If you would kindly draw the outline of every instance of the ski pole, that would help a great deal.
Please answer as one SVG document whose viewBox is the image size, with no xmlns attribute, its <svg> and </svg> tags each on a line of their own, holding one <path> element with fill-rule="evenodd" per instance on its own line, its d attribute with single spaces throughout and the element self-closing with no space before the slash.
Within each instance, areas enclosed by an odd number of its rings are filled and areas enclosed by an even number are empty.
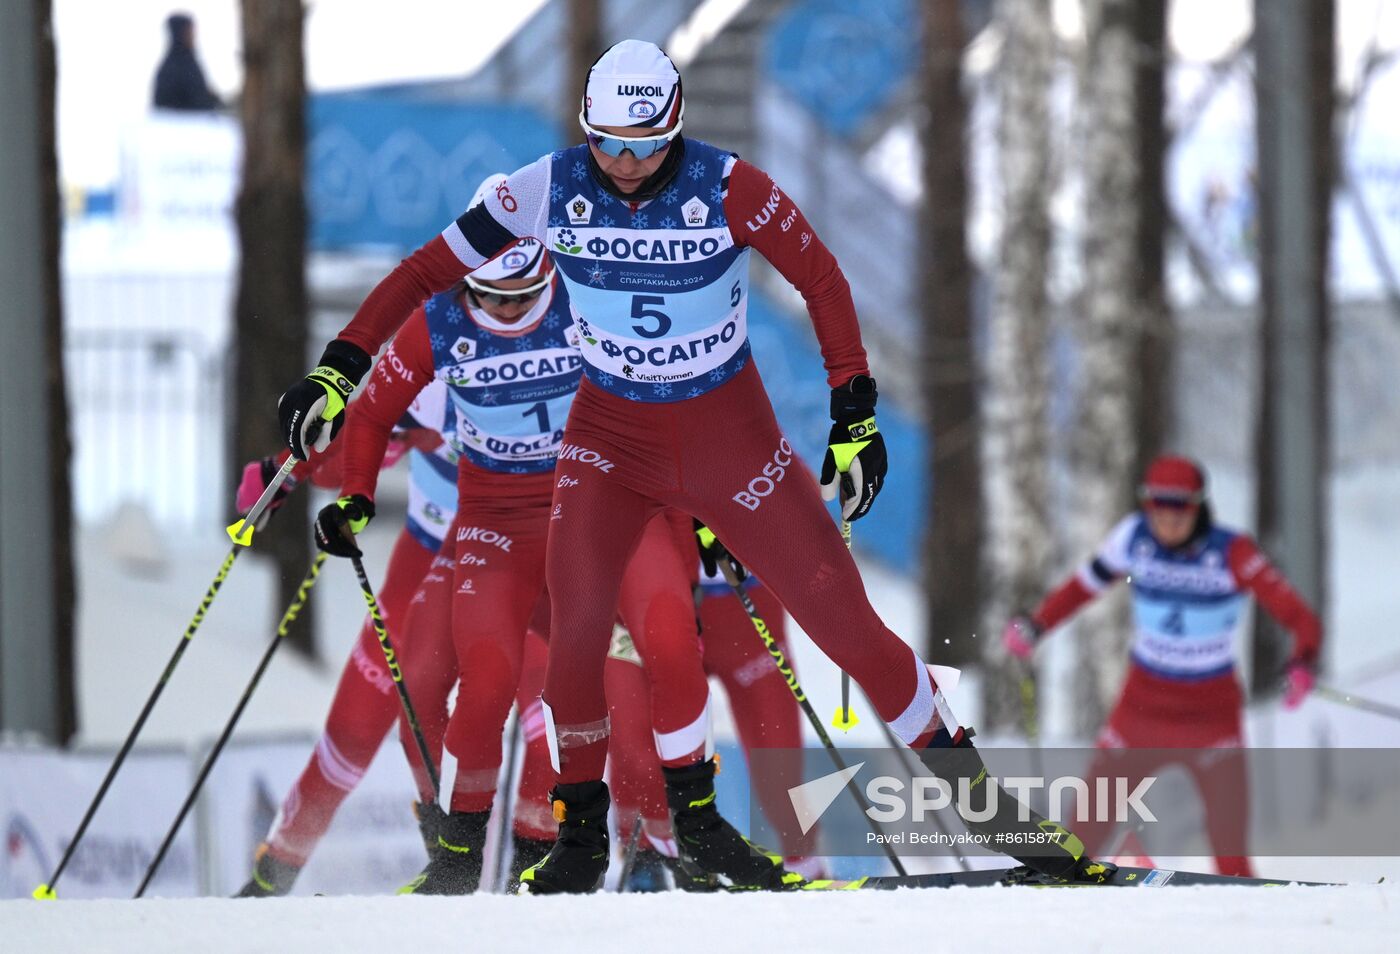
<svg viewBox="0 0 1400 954">
<path fill-rule="evenodd" d="M 515 778 L 518 760 L 518 751 L 523 737 L 523 714 L 517 706 L 508 735 L 507 759 L 504 768 L 503 785 L 500 791 L 500 805 L 493 809 L 497 814 L 492 819 L 497 829 L 495 871 L 491 883 L 495 891 L 503 894 L 510 869 L 510 848 L 513 837 L 511 827 L 515 809 L 516 783 Z"/>
<path fill-rule="evenodd" d="M 833 726 L 847 732 L 858 723 L 859 719 L 850 710 L 850 686 L 851 682 L 849 674 L 843 670 L 841 674 L 841 705 L 833 719 Z M 840 523 L 842 538 L 849 553 L 852 548 L 852 530 L 850 522 L 843 518 Z"/>
<path fill-rule="evenodd" d="M 888 746 L 893 750 L 900 751 L 908 769 L 910 748 L 896 737 L 888 723 L 882 719 L 878 719 Z M 935 825 L 951 846 L 953 844 L 951 835 L 941 816 L 936 811 L 930 813 Z M 969 866 L 963 855 L 954 853 L 954 858 L 961 869 L 965 871 L 969 870 Z M 914 763 L 922 767 L 922 762 L 916 759 Z M 923 774 L 916 770 L 912 773 L 916 775 Z"/>
<path fill-rule="evenodd" d="M 1020 698 L 1022 706 L 1023 725 L 1028 739 L 1034 746 L 1038 741 L 1038 717 L 1034 679 L 1028 671 L 1019 679 Z"/>
<path fill-rule="evenodd" d="M 1391 706 L 1351 694 L 1323 684 L 1317 686 L 1314 690 L 1318 696 L 1338 704 L 1349 706 L 1359 710 L 1394 719 L 1400 720 L 1400 707 Z"/>
<path fill-rule="evenodd" d="M 639 811 L 630 832 L 628 840 L 624 848 L 622 867 L 619 876 L 617 888 L 618 893 L 626 893 L 631 874 L 634 867 L 643 825 L 643 817 Z"/>
<path fill-rule="evenodd" d="M 56 885 L 104 798 L 116 774 L 129 753 L 172 674 L 206 615 L 238 556 L 251 542 L 254 523 L 265 523 L 270 514 L 266 513 L 266 501 L 271 499 L 266 490 L 249 515 L 253 520 L 242 519 L 229 528 L 232 537 L 234 527 L 240 527 L 238 536 L 247 542 L 237 540 L 225 557 L 168 662 L 86 811 L 73 838 L 65 850 L 55 870 L 47 882 L 39 885 L 31 895 L 37 900 L 54 900 Z M 285 478 L 280 473 L 267 488 L 273 491 Z M 246 520 L 248 524 L 246 530 L 241 527 Z"/>
<path fill-rule="evenodd" d="M 832 741 L 822 721 L 803 692 L 794 670 L 772 636 L 765 622 L 738 577 L 731 560 L 722 558 L 716 561 L 730 588 L 738 598 L 797 702 L 808 719 L 839 772 L 847 772 L 847 765 Z M 870 805 L 855 783 L 853 773 L 846 785 L 875 833 L 883 836 L 883 828 L 869 815 Z M 888 839 L 881 838 L 881 844 L 895 870 L 901 874 L 906 871 Z"/>
<path fill-rule="evenodd" d="M 1028 661 L 1019 682 L 1020 696 L 1022 707 L 1023 724 L 1031 750 L 1032 770 L 1037 777 L 1044 777 L 1043 764 L 1039 736 L 1038 706 L 1035 679 L 1031 665 Z"/>
<path fill-rule="evenodd" d="M 187 797 L 184 801 L 133 897 L 141 899 L 177 835 L 178 831 L 193 805 L 214 764 L 228 741 L 269 664 L 274 653 L 287 634 L 290 626 L 299 616 L 320 573 L 327 554 L 318 553 L 279 622 L 274 638 L 269 644 L 256 669 L 221 733 L 202 766 Z"/>
<path fill-rule="evenodd" d="M 842 711 L 838 711 L 835 723 L 837 727 L 848 729 L 854 726 L 859 720 L 850 713 L 849 707 L 850 675 L 842 670 Z M 894 735 L 893 731 L 885 719 L 876 717 L 888 745 L 893 751 L 908 752 L 908 747 Z M 843 518 L 840 525 L 842 537 L 848 552 L 852 550 L 853 539 L 851 522 Z M 936 813 L 932 813 L 935 825 L 951 844 L 951 836 L 941 817 Z M 961 854 L 955 854 L 955 859 L 963 870 L 968 870 L 967 862 Z M 907 755 L 901 755 L 908 766 Z"/>
<path fill-rule="evenodd" d="M 264 513 L 273 501 L 282 484 L 287 480 L 298 462 L 295 457 L 289 457 L 284 463 L 246 515 L 227 527 L 226 531 L 235 546 L 247 547 L 251 545 L 254 530 Z"/>
<path fill-rule="evenodd" d="M 995 788 L 995 803 L 989 800 L 988 805 L 996 804 L 991 821 L 1014 806 L 1017 819 L 1030 818 L 1033 831 L 1054 834 L 1055 841 L 1077 866 L 1083 852 L 1082 842 L 1069 829 L 1058 823 L 1043 818 L 1032 807 L 1009 795 L 1003 789 Z M 990 774 L 980 753 L 974 746 L 953 749 L 969 756 L 972 763 L 963 769 L 962 774 L 968 779 L 987 779 Z M 935 681 L 934 696 L 935 711 L 948 732 L 956 732 L 959 725 Z M 999 844 L 1004 841 L 997 828 L 989 828 L 985 823 L 989 819 L 968 818 L 959 808 L 958 813 L 969 830 Z M 1037 856 L 1028 857 L 1015 854 L 1011 848 L 995 847 L 994 850 L 1007 854 L 1031 868 L 1057 878 L 1070 877 L 1062 872 L 1047 869 L 1045 862 Z M 897 738 L 889 724 L 882 719 L 877 719 L 890 747 L 902 751 L 906 760 L 913 755 L 918 765 L 928 767 L 907 745 Z M 941 833 L 951 841 L 951 837 L 939 814 L 935 812 L 933 818 Z M 970 869 L 962 855 L 955 855 L 955 859 L 965 872 Z"/>
<path fill-rule="evenodd" d="M 367 605 L 371 621 L 383 653 L 389 672 L 394 683 L 407 721 L 434 792 L 440 793 L 440 781 L 437 767 L 431 755 L 406 687 L 403 682 L 403 676 L 377 601 L 360 557 L 354 556 L 351 560 Z"/>
</svg>

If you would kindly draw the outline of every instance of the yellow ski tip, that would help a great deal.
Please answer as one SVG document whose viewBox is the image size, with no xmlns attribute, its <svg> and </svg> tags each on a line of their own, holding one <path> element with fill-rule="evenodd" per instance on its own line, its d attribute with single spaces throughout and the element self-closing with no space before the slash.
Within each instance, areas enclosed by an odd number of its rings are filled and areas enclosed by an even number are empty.
<svg viewBox="0 0 1400 954">
<path fill-rule="evenodd" d="M 848 731 L 860 722 L 854 710 L 849 708 L 838 706 L 833 717 L 832 722 L 833 727 L 840 729 L 844 731 Z"/>
<path fill-rule="evenodd" d="M 248 525 L 244 519 L 239 519 L 227 527 L 227 533 L 234 544 L 246 547 L 251 545 L 254 529 L 252 525 Z"/>
<path fill-rule="evenodd" d="M 36 900 L 56 900 L 57 897 L 55 891 L 47 884 L 41 884 L 36 887 L 32 893 L 32 897 Z"/>
</svg>

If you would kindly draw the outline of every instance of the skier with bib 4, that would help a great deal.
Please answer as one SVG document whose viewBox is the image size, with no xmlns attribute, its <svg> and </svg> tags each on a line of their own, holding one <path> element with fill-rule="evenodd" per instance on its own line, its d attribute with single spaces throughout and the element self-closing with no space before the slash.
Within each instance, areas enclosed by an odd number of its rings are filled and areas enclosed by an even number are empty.
<svg viewBox="0 0 1400 954">
<path fill-rule="evenodd" d="M 1203 794 L 1208 832 L 1220 874 L 1248 877 L 1254 873 L 1242 848 L 1247 825 L 1247 773 L 1243 755 L 1242 692 L 1235 670 L 1235 642 L 1245 602 L 1251 595 L 1295 636 L 1293 650 L 1284 673 L 1284 702 L 1290 709 L 1299 705 L 1313 686 L 1322 637 L 1320 619 L 1247 533 L 1215 523 L 1206 494 L 1206 474 L 1197 462 L 1181 456 L 1159 456 L 1147 468 L 1139 493 L 1141 508 L 1119 521 L 1093 556 L 1029 613 L 1010 620 L 1002 641 L 1013 655 L 1029 660 L 1039 639 L 1122 579 L 1131 586 L 1135 632 L 1128 675 L 1118 701 L 1096 740 L 1101 751 L 1087 778 L 1123 775 L 1115 765 L 1129 763 L 1134 778 L 1154 773 L 1165 762 L 1182 762 Z M 1091 849 L 1108 836 L 1107 826 L 1090 822 L 1078 831 Z M 1199 753 L 1133 755 L 1126 750 L 1188 750 Z"/>
</svg>

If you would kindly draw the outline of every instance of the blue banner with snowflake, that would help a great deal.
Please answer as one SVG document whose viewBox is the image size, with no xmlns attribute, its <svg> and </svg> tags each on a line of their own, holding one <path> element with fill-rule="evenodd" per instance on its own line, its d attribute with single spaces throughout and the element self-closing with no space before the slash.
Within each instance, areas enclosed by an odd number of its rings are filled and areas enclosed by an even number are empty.
<svg viewBox="0 0 1400 954">
<path fill-rule="evenodd" d="M 790 7 L 770 28 L 765 43 L 765 67 L 776 82 L 837 133 L 850 136 L 858 132 L 862 124 L 888 106 L 900 86 L 909 79 L 918 63 L 919 14 L 913 0 L 805 0 Z"/>
<path fill-rule="evenodd" d="M 410 86 L 344 93 L 322 94 L 311 97 L 308 113 L 307 195 L 311 221 L 311 247 L 322 251 L 370 247 L 398 251 L 414 249 L 433 237 L 463 212 L 480 183 L 493 172 L 510 173 L 558 146 L 561 132 L 555 120 L 523 106 L 431 100 Z"/>
<path fill-rule="evenodd" d="M 777 303 L 757 289 L 751 289 L 748 310 L 749 332 L 753 357 L 771 398 L 778 419 L 787 437 L 814 473 L 819 473 L 831 423 L 829 413 L 829 389 L 821 356 L 812 333 L 804 325 L 807 316 L 787 317 Z M 857 549 L 876 556 L 899 573 L 917 574 L 920 539 L 926 522 L 924 505 L 926 442 L 919 424 L 891 402 L 882 402 L 878 410 L 879 425 L 889 453 L 890 471 L 874 508 L 856 524 L 854 538 Z"/>
</svg>

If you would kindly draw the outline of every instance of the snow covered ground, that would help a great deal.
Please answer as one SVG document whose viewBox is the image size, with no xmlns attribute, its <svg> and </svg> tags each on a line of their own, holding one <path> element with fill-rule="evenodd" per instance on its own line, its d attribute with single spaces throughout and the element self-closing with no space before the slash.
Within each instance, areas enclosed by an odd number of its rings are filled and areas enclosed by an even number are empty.
<svg viewBox="0 0 1400 954">
<path fill-rule="evenodd" d="M 554 898 L 321 898 L 260 901 L 203 900 L 0 902 L 0 932 L 6 951 L 30 952 L 242 954 L 267 951 L 427 951 L 431 950 L 603 952 L 657 950 L 684 952 L 779 950 L 805 953 L 886 950 L 936 952 L 1002 951 L 1151 952 L 1209 948 L 1217 950 L 1390 952 L 1400 934 L 1400 885 L 1327 888 L 1180 888 L 1160 890 L 1044 890 L 996 888 L 811 895 L 602 895 Z"/>
</svg>

